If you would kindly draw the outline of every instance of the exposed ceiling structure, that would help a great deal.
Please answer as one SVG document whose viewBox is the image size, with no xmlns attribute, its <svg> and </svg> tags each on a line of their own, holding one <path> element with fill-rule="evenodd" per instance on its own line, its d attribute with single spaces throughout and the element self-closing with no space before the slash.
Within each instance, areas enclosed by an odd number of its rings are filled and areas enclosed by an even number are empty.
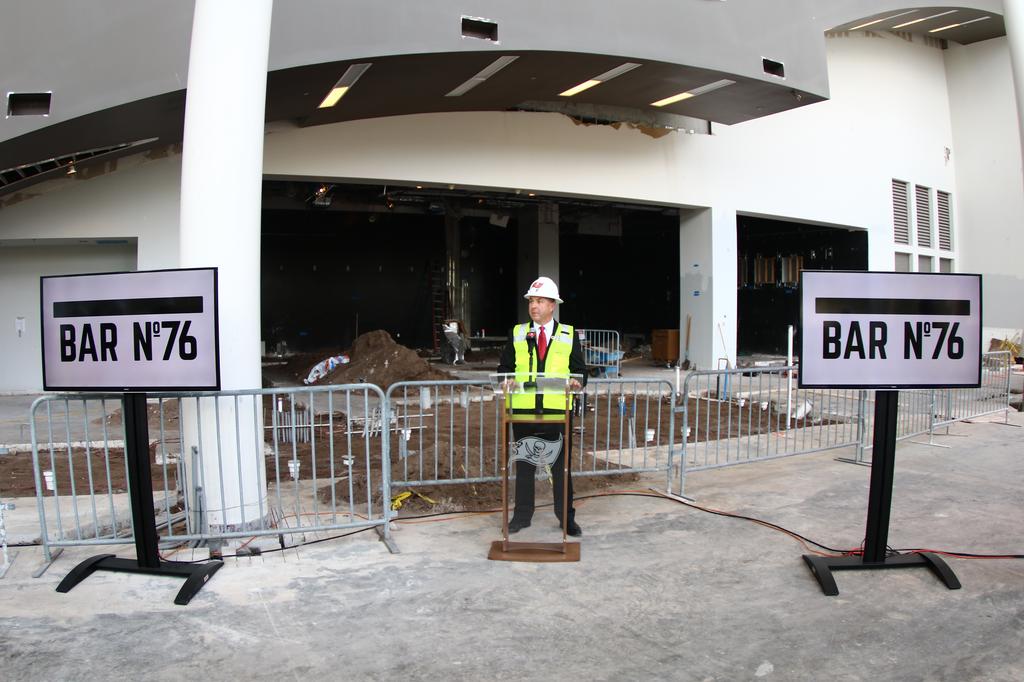
<svg viewBox="0 0 1024 682">
<path fill-rule="evenodd" d="M 453 186 L 361 184 L 299 181 L 270 179 L 264 183 L 262 205 L 265 210 L 306 210 L 330 212 L 339 211 L 373 213 L 474 216 L 509 215 L 520 209 L 542 203 L 557 203 L 561 208 L 563 218 L 570 220 L 573 215 L 608 211 L 612 209 L 626 213 L 678 215 L 678 208 L 634 203 L 623 203 L 539 194 L 524 190 L 508 192 L 457 187 Z"/>
</svg>

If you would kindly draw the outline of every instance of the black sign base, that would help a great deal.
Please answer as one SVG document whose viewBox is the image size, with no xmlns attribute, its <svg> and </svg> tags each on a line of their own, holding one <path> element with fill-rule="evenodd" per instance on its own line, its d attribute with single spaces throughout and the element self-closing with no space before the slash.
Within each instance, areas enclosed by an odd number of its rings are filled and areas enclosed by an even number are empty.
<svg viewBox="0 0 1024 682">
<path fill-rule="evenodd" d="M 893 484 L 898 412 L 898 392 L 894 390 L 878 390 L 876 394 L 874 417 L 873 448 L 866 529 L 863 555 L 855 557 L 828 557 L 802 555 L 826 596 L 836 596 L 839 592 L 831 571 L 836 570 L 862 570 L 895 568 L 928 567 L 950 589 L 958 589 L 962 586 L 953 572 L 941 558 L 933 553 L 923 552 L 903 555 L 887 556 L 888 548 L 887 543 Z"/>
<path fill-rule="evenodd" d="M 838 570 L 861 570 L 899 568 L 927 567 L 950 589 L 961 589 L 961 584 L 951 569 L 937 554 L 923 552 L 889 557 L 880 562 L 869 562 L 860 557 L 825 557 L 813 555 L 803 555 L 804 560 L 817 580 L 826 596 L 837 596 L 839 591 L 831 571 Z"/>
<path fill-rule="evenodd" d="M 163 561 L 159 555 L 153 500 L 146 400 L 146 393 L 125 393 L 123 400 L 127 470 L 137 559 L 121 559 L 111 554 L 96 555 L 78 564 L 61 582 L 57 588 L 57 592 L 66 593 L 97 570 L 128 572 L 187 578 L 174 601 L 175 605 L 186 605 L 224 563 L 217 560 L 198 564 Z"/>
<path fill-rule="evenodd" d="M 118 558 L 112 554 L 100 554 L 84 560 L 68 573 L 58 586 L 56 591 L 66 593 L 97 570 L 138 573 L 185 578 L 186 580 L 173 601 L 178 605 L 187 605 L 216 571 L 223 567 L 223 562 L 218 561 L 196 564 L 190 564 L 162 561 L 155 567 L 140 566 L 138 560 Z"/>
</svg>

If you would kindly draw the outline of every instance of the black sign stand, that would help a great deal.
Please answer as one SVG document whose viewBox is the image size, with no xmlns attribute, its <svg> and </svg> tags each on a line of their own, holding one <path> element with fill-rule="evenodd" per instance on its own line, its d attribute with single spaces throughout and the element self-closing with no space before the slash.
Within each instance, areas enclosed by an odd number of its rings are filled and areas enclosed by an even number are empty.
<svg viewBox="0 0 1024 682">
<path fill-rule="evenodd" d="M 118 558 L 112 554 L 95 555 L 78 564 L 58 585 L 57 592 L 66 593 L 97 570 L 104 570 L 180 577 L 187 579 L 174 600 L 174 604 L 187 605 L 224 562 L 218 561 L 192 564 L 160 560 L 153 502 L 153 492 L 149 454 L 149 432 L 145 393 L 125 393 L 123 399 L 123 413 L 126 439 L 125 443 L 133 524 L 137 556 L 135 560 Z"/>
<path fill-rule="evenodd" d="M 831 571 L 923 567 L 928 567 L 950 589 L 959 589 L 961 585 L 954 573 L 938 555 L 926 552 L 887 557 L 887 541 L 892 494 L 898 411 L 898 390 L 877 390 L 874 417 L 873 452 L 866 529 L 863 556 L 853 557 L 828 557 L 802 555 L 826 596 L 837 596 L 839 591 Z"/>
</svg>

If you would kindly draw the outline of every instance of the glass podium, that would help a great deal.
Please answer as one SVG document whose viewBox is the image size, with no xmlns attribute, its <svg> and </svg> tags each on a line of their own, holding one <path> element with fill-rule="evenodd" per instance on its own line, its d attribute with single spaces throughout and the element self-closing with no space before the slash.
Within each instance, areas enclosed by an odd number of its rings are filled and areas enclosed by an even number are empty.
<svg viewBox="0 0 1024 682">
<path fill-rule="evenodd" d="M 568 486 L 571 451 L 569 444 L 571 434 L 570 421 L 574 397 L 582 393 L 583 375 L 577 374 L 535 373 L 490 374 L 491 385 L 501 406 L 502 539 L 492 542 L 488 556 L 490 560 L 530 562 L 572 562 L 580 560 L 580 543 L 567 541 L 568 505 Z M 562 485 L 561 542 L 518 542 L 509 540 L 509 479 L 511 465 L 517 461 L 525 461 L 539 468 L 553 465 L 559 451 L 546 448 L 538 448 L 529 452 L 519 452 L 519 447 L 510 459 L 509 452 L 513 442 L 513 425 L 545 425 L 561 426 L 563 457 Z M 556 413 L 544 413 L 536 408 L 537 399 L 547 395 L 565 396 L 565 409 Z"/>
</svg>

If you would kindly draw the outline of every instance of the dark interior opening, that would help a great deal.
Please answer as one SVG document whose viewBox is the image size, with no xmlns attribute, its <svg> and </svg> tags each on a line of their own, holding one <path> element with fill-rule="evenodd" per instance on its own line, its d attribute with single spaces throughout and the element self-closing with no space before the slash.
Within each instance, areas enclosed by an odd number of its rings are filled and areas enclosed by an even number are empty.
<svg viewBox="0 0 1024 682">
<path fill-rule="evenodd" d="M 560 292 L 563 299 L 566 319 L 578 327 L 617 330 L 622 334 L 641 336 L 649 342 L 653 329 L 679 328 L 679 223 L 677 210 L 668 209 L 659 211 L 637 210 L 615 212 L 621 219 L 621 234 L 608 236 L 585 233 L 587 218 L 567 211 L 560 221 Z"/>
<path fill-rule="evenodd" d="M 328 182 L 270 181 L 264 182 L 261 297 L 262 335 L 271 353 L 283 342 L 289 350 L 306 351 L 349 348 L 357 335 L 377 329 L 388 331 L 400 344 L 413 348 L 432 348 L 439 299 L 444 299 L 447 258 L 457 259 L 464 312 L 449 309 L 444 317 L 463 320 L 470 335 L 504 336 L 519 319 L 526 286 L 538 273 L 519 272 L 519 227 L 545 203 L 557 203 L 559 219 L 559 288 L 565 303 L 559 314 L 576 327 L 613 330 L 649 339 L 652 329 L 678 328 L 679 244 L 678 210 L 670 208 L 636 206 L 606 202 L 429 187 L 332 184 Z M 450 230 L 458 229 L 459 251 L 450 253 L 447 238 Z"/>
<path fill-rule="evenodd" d="M 787 326 L 792 325 L 798 329 L 800 312 L 798 294 L 799 274 L 801 270 L 867 270 L 867 231 L 804 224 L 779 220 L 739 216 L 737 220 L 738 279 L 737 306 L 737 353 L 741 355 L 762 354 L 780 355 L 787 352 Z"/>
</svg>

